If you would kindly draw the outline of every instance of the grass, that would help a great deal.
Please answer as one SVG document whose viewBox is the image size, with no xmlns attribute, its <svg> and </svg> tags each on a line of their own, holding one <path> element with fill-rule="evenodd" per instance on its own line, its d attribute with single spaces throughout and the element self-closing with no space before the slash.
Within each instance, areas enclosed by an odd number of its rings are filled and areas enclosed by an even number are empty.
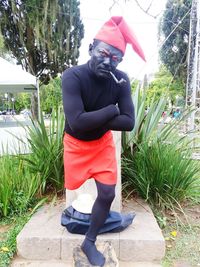
<svg viewBox="0 0 200 267">
<path fill-rule="evenodd" d="M 33 214 L 29 212 L 23 215 L 19 216 L 11 217 L 0 221 L 0 229 L 3 228 L 8 228 L 8 230 L 0 234 L 0 267 L 8 267 L 16 251 L 16 238 L 18 234 L 22 229 L 25 224 L 30 218 L 30 214 Z"/>
<path fill-rule="evenodd" d="M 166 210 L 164 214 L 157 210 L 153 210 L 157 220 L 162 230 L 166 243 L 166 253 L 164 258 L 162 262 L 162 267 L 195 267 L 200 266 L 200 201 L 187 201 L 184 203 L 182 203 L 182 211 L 178 211 Z"/>
<path fill-rule="evenodd" d="M 49 196 L 45 198 L 40 199 L 42 200 L 37 201 L 37 204 L 36 204 L 26 212 L 22 213 L 19 213 L 17 217 L 16 214 L 11 217 L 2 218 L 0 221 L 0 267 L 8 267 L 12 259 L 16 252 L 16 238 L 17 236 L 24 226 L 35 212 L 40 207 L 46 202 L 53 197 L 53 202 L 55 198 L 55 196 Z"/>
<path fill-rule="evenodd" d="M 165 258 L 163 262 L 163 267 L 172 267 L 174 262 L 184 262 L 193 266 L 200 266 L 200 231 L 199 227 L 193 226 L 187 228 L 186 226 L 180 226 L 177 232 L 178 232 L 177 238 L 173 238 L 172 240 L 171 236 L 169 241 L 165 241 L 167 242 L 166 250 L 167 249 Z M 165 236 L 167 237 L 170 235 L 167 233 L 165 233 Z M 168 229 L 169 231 L 173 229 Z"/>
</svg>

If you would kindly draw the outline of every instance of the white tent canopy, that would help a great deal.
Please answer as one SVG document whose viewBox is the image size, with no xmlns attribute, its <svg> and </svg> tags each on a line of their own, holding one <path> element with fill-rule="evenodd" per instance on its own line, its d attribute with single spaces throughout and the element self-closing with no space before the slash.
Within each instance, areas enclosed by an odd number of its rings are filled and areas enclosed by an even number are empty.
<svg viewBox="0 0 200 267">
<path fill-rule="evenodd" d="M 0 57 L 0 93 L 11 93 L 24 92 L 28 92 L 39 91 L 39 87 L 38 86 L 36 77 L 25 71 L 20 68 L 22 67 L 13 64 Z"/>
</svg>

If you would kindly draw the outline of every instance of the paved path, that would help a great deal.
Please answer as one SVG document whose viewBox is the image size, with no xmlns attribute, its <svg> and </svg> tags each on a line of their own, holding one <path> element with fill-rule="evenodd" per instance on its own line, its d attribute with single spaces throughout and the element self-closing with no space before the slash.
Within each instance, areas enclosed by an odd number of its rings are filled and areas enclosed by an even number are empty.
<svg viewBox="0 0 200 267">
<path fill-rule="evenodd" d="M 22 126 L 30 125 L 31 121 L 28 119 L 24 118 L 24 116 L 18 115 L 14 116 L 4 115 L 0 115 L 0 155 L 5 154 L 16 154 L 20 153 L 24 154 L 29 152 L 28 147 L 27 137 L 27 133 L 24 127 Z"/>
</svg>

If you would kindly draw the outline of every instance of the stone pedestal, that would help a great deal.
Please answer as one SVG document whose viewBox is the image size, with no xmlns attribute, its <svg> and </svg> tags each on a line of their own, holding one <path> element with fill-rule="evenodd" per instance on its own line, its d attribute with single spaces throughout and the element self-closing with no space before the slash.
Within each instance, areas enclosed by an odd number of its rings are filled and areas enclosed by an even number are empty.
<svg viewBox="0 0 200 267">
<path fill-rule="evenodd" d="M 121 132 L 113 131 L 113 135 L 116 148 L 116 153 L 117 163 L 118 173 L 116 191 L 116 196 L 112 204 L 111 209 L 119 212 L 121 211 Z M 91 194 L 95 200 L 97 193 L 96 186 L 94 180 L 95 179 L 89 179 L 79 188 L 75 190 L 70 190 L 66 189 L 66 207 L 70 206 L 73 200 L 76 199 L 79 194 Z"/>
<path fill-rule="evenodd" d="M 61 201 L 52 205 L 45 205 L 36 212 L 22 230 L 17 237 L 17 248 L 18 260 L 22 260 L 22 265 L 15 264 L 16 261 L 10 266 L 15 267 L 30 266 L 34 267 L 67 266 L 72 267 L 73 256 L 73 252 L 83 241 L 85 235 L 71 234 L 65 228 L 61 226 L 61 215 L 66 203 Z M 165 241 L 162 235 L 162 233 L 154 217 L 152 212 L 146 203 L 139 199 L 134 199 L 123 204 L 122 212 L 130 212 L 134 211 L 136 214 L 132 224 L 126 229 L 119 233 L 109 233 L 98 235 L 96 245 L 101 246 L 106 242 L 110 242 L 116 254 L 117 259 L 123 264 L 119 266 L 128 267 L 132 266 L 137 267 L 158 267 L 158 265 L 151 265 L 151 263 L 160 263 L 165 253 Z M 53 261 L 58 261 L 58 265 L 53 265 Z M 135 264 L 139 262 L 146 262 L 142 265 Z M 31 266 L 30 261 L 34 262 Z M 37 263 L 41 260 L 41 264 Z"/>
</svg>

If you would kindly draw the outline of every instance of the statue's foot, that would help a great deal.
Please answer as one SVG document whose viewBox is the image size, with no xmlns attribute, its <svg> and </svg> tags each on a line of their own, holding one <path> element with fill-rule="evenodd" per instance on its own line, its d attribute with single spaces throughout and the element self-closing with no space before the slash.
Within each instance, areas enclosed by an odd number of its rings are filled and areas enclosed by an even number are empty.
<svg viewBox="0 0 200 267">
<path fill-rule="evenodd" d="M 83 243 L 82 242 L 81 248 L 84 253 L 87 257 L 90 264 L 97 266 L 104 266 L 105 262 L 105 258 L 102 253 L 98 251 L 93 241 L 91 241 L 86 238 L 85 239 Z"/>
</svg>

